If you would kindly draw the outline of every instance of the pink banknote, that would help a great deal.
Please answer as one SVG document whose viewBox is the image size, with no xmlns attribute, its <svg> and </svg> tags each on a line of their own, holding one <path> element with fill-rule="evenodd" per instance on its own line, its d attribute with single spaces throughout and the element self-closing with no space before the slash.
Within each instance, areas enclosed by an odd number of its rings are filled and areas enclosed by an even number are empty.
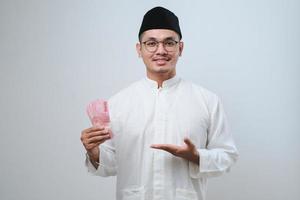
<svg viewBox="0 0 300 200">
<path fill-rule="evenodd" d="M 93 101 L 90 103 L 88 105 L 86 110 L 92 124 L 94 126 L 96 125 L 103 126 L 108 129 L 112 137 L 112 134 L 109 127 L 110 125 L 110 120 L 108 106 L 107 101 L 100 99 L 97 100 Z"/>
</svg>

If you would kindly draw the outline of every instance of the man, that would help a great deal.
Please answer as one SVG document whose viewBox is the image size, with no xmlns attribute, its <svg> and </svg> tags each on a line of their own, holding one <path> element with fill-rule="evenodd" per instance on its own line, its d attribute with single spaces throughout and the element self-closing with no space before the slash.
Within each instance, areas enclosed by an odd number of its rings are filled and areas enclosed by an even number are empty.
<svg viewBox="0 0 300 200">
<path fill-rule="evenodd" d="M 204 200 L 206 192 L 206 182 L 208 177 L 219 175 L 229 170 L 230 166 L 236 161 L 238 154 L 231 135 L 228 130 L 224 113 L 221 103 L 216 95 L 201 87 L 184 80 L 176 76 L 176 63 L 183 50 L 182 36 L 178 19 L 171 11 L 161 7 L 156 7 L 145 13 L 139 33 L 139 42 L 136 46 L 137 54 L 142 58 L 146 68 L 146 78 L 136 82 L 112 97 L 109 101 L 109 107 L 111 119 L 111 128 L 114 135 L 112 138 L 105 127 L 92 127 L 82 131 L 81 140 L 87 151 L 86 165 L 91 173 L 102 176 L 117 176 L 117 200 L 153 200 L 157 199 L 170 200 L 188 199 L 193 200 Z"/>
</svg>

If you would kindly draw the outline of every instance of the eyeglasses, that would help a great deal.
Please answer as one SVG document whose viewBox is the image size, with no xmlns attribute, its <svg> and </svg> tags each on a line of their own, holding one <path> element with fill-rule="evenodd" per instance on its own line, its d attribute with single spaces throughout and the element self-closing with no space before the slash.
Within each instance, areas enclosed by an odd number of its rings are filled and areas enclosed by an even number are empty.
<svg viewBox="0 0 300 200">
<path fill-rule="evenodd" d="M 177 51 L 176 50 L 177 45 L 179 42 L 172 39 L 167 39 L 163 41 L 149 40 L 141 43 L 144 44 L 146 50 L 152 53 L 156 51 L 157 51 L 159 44 L 160 43 L 162 43 L 165 50 L 169 52 Z"/>
</svg>

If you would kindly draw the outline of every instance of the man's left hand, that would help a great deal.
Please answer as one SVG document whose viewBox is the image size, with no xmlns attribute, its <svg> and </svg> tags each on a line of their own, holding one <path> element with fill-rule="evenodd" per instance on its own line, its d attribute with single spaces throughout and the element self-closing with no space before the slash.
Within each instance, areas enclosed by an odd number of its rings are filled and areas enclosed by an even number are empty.
<svg viewBox="0 0 300 200">
<path fill-rule="evenodd" d="M 152 148 L 163 150 L 168 152 L 178 157 L 180 157 L 192 162 L 199 164 L 199 154 L 195 146 L 191 141 L 190 139 L 186 138 L 184 138 L 184 145 L 180 146 L 172 144 L 152 144 L 151 147 Z"/>
</svg>

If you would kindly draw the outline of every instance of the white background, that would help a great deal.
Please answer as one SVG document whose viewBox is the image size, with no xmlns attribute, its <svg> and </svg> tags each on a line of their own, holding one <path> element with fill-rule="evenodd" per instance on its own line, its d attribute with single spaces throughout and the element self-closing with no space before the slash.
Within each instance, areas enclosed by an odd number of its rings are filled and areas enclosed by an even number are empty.
<svg viewBox="0 0 300 200">
<path fill-rule="evenodd" d="M 295 200 L 300 198 L 300 156 L 300 130 L 299 126 L 300 100 L 299 84 L 300 60 L 300 2 L 295 0 L 247 0 L 173 1 L 107 1 L 85 0 L 0 0 L 0 126 L 1 130 L 0 149 L 0 200 L 68 200 L 95 199 L 113 200 L 115 191 L 115 178 L 103 178 L 88 175 L 84 166 L 84 150 L 80 141 L 80 132 L 91 125 L 85 113 L 85 107 L 88 102 L 97 98 L 107 98 L 134 81 L 145 76 L 144 65 L 135 52 L 138 32 L 143 15 L 146 11 L 157 5 L 164 6 L 171 10 L 179 17 L 185 48 L 177 67 L 178 75 L 205 87 L 218 94 L 223 101 L 240 154 L 240 159 L 229 174 L 209 180 L 208 199 L 237 200 L 251 200 L 256 199 L 269 200 Z"/>
</svg>

